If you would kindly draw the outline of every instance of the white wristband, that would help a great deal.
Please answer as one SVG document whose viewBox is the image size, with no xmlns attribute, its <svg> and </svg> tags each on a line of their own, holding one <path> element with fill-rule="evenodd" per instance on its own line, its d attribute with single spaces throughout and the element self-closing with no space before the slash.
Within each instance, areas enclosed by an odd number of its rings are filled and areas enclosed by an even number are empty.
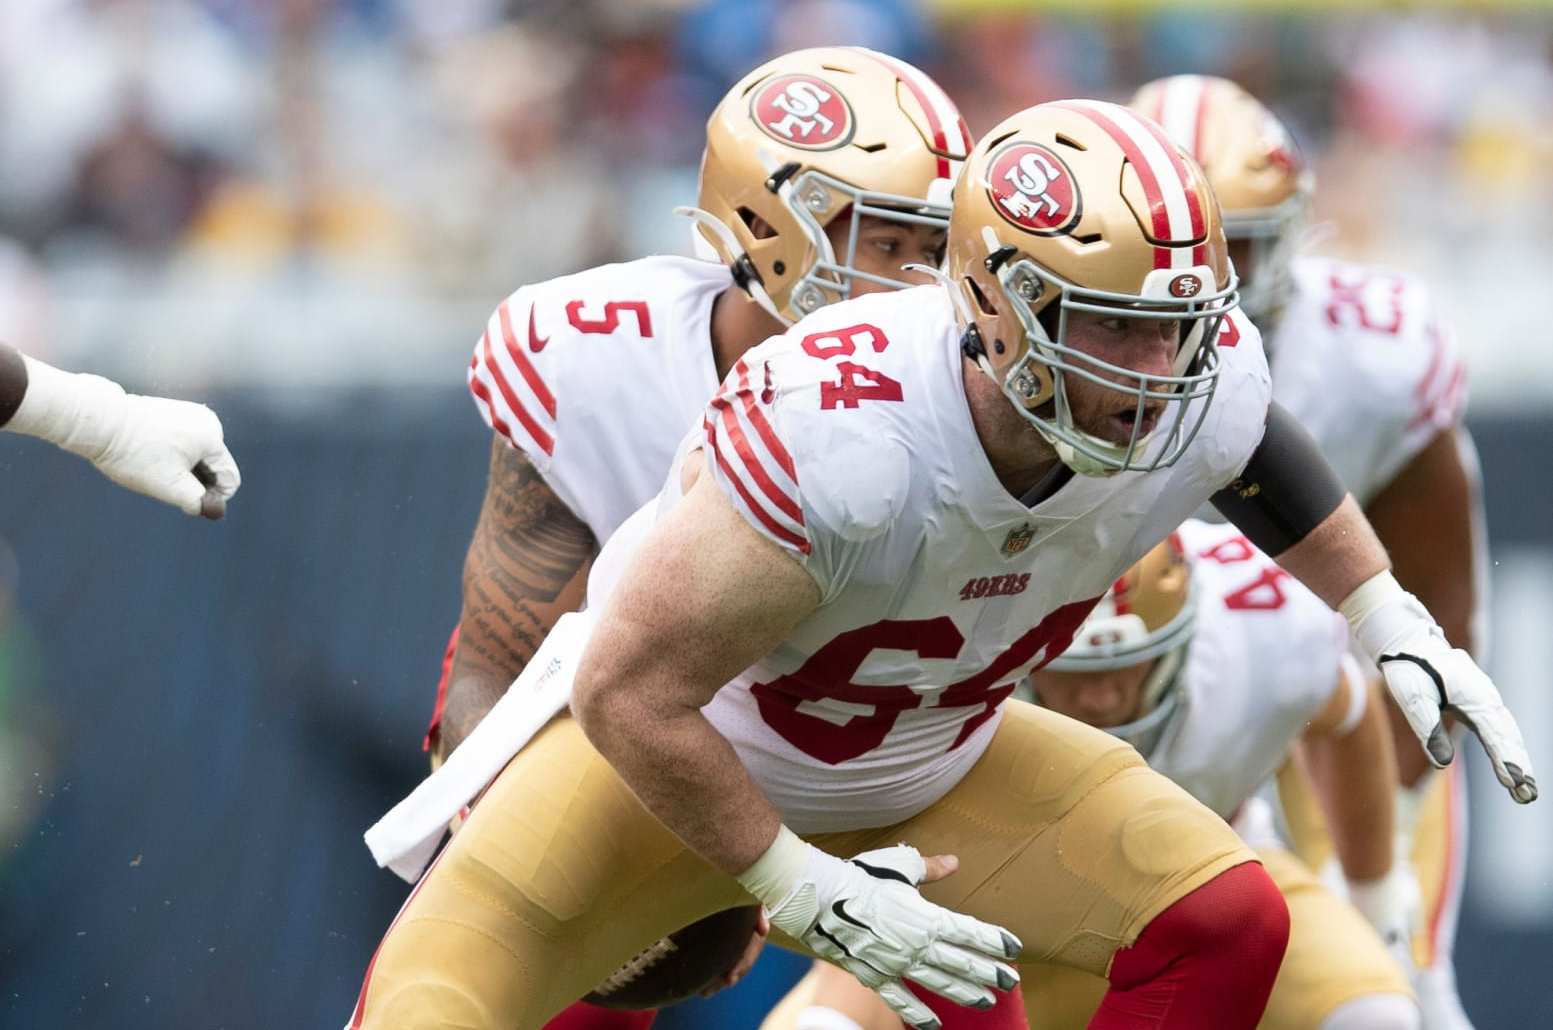
<svg viewBox="0 0 1553 1030">
<path fill-rule="evenodd" d="M 45 440 L 90 460 L 99 458 L 122 427 L 127 410 L 126 393 L 119 384 L 99 376 L 64 372 L 36 359 L 23 355 L 28 375 L 27 389 L 17 410 L 4 428 Z"/>
<path fill-rule="evenodd" d="M 1413 595 L 1404 590 L 1388 569 L 1376 574 L 1363 583 L 1341 602 L 1339 611 L 1349 623 L 1355 641 L 1372 661 L 1377 661 L 1401 640 L 1419 632 L 1436 634 L 1443 638 L 1431 615 Z"/>
<path fill-rule="evenodd" d="M 1377 573 L 1354 589 L 1339 605 L 1339 611 L 1352 627 L 1356 627 L 1371 613 L 1382 606 L 1406 594 L 1389 569 Z"/>
<path fill-rule="evenodd" d="M 774 841 L 755 863 L 735 878 L 751 894 L 771 910 L 779 908 L 801 881 L 807 866 L 810 846 L 786 826 L 781 825 Z"/>
</svg>

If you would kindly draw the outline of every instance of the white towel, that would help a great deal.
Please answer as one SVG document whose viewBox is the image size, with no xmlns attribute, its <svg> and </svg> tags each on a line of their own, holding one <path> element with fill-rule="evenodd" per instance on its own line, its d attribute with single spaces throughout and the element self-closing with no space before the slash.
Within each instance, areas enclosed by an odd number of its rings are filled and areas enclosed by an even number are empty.
<svg viewBox="0 0 1553 1030">
<path fill-rule="evenodd" d="M 569 702 L 575 671 L 592 628 L 591 615 L 574 612 L 561 616 L 532 659 L 493 708 L 439 768 L 365 832 L 364 839 L 379 867 L 385 866 L 410 883 L 416 882 L 436 851 L 449 822 L 502 771 L 510 760 Z"/>
</svg>

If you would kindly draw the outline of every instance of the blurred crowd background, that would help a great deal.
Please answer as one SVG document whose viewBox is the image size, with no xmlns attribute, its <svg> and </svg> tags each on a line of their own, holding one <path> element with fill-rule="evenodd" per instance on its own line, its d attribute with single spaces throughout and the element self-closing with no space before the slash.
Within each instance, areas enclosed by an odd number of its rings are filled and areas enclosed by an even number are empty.
<svg viewBox="0 0 1553 1030">
<path fill-rule="evenodd" d="M 1455 321 L 1472 376 L 1472 425 L 1483 448 L 1495 562 L 1494 666 L 1544 767 L 1551 767 L 1553 623 L 1553 362 L 1544 303 L 1553 249 L 1553 14 L 1538 3 L 1215 3 L 824 0 L 0 0 L 0 337 L 61 366 L 113 375 L 131 388 L 210 400 L 222 413 L 246 482 L 226 524 L 195 526 L 99 483 L 82 465 L 0 438 L 0 1027 L 334 1027 L 344 1021 L 371 948 L 403 893 L 359 845 L 359 831 L 421 775 L 418 740 L 446 631 L 458 614 L 458 568 L 483 486 L 486 437 L 461 388 L 467 355 L 492 306 L 519 284 L 650 252 L 687 252 L 690 232 L 669 208 L 693 199 L 704 119 L 728 85 L 768 55 L 809 44 L 862 43 L 914 61 L 943 83 L 977 133 L 1023 105 L 1071 95 L 1121 99 L 1159 74 L 1200 70 L 1234 77 L 1285 117 L 1319 176 L 1312 248 L 1421 274 Z M 1524 973 L 1553 963 L 1553 816 L 1512 809 L 1478 766 L 1470 890 L 1461 943 L 1462 991 L 1481 1028 L 1553 1026 L 1551 988 Z M 664 1026 L 742 1027 L 794 967 L 773 956 L 747 991 Z"/>
</svg>

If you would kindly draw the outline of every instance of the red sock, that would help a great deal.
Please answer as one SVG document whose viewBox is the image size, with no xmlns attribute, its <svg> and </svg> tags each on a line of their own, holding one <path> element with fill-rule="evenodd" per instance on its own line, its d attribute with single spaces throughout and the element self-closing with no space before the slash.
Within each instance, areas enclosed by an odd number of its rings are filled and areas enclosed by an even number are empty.
<svg viewBox="0 0 1553 1030">
<path fill-rule="evenodd" d="M 1249 862 L 1226 871 L 1160 913 L 1145 929 L 1133 946 L 1115 953 L 1109 977 L 1111 986 L 1089 1024 L 1090 1030 L 1253 1030 L 1264 1011 L 1287 946 L 1290 918 L 1282 895 L 1259 863 Z"/>
<path fill-rule="evenodd" d="M 1018 987 L 1006 992 L 992 991 L 997 1001 L 993 1009 L 981 1010 L 961 1005 L 907 980 L 907 985 L 913 992 L 941 1021 L 941 1030 L 1027 1030 L 1028 1026 L 1022 995 Z"/>
<path fill-rule="evenodd" d="M 655 1010 L 635 1011 L 608 1009 L 581 1002 L 577 1002 L 549 1021 L 544 1030 L 647 1030 L 653 1023 L 657 1014 Z"/>
</svg>

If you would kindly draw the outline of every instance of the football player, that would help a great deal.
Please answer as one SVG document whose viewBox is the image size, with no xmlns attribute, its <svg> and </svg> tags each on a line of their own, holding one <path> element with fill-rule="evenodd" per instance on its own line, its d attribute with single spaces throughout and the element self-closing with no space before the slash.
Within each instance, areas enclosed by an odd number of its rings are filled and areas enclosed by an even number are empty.
<svg viewBox="0 0 1553 1030">
<path fill-rule="evenodd" d="M 108 478 L 122 486 L 195 515 L 214 520 L 224 517 L 226 505 L 241 484 L 238 467 L 224 444 L 220 419 L 203 404 L 126 393 L 118 383 L 96 375 L 67 373 L 0 342 L 0 430 L 35 436 L 88 460 Z"/>
<path fill-rule="evenodd" d="M 455 749 L 518 675 L 559 616 L 579 606 L 591 558 L 627 516 L 659 492 L 677 446 L 733 364 L 745 351 L 809 312 L 838 300 L 922 280 L 902 265 L 941 263 L 951 183 L 972 142 L 954 104 L 929 77 L 905 62 L 864 48 L 838 47 L 801 50 L 763 64 L 734 86 L 710 117 L 701 175 L 696 237 L 714 261 L 662 256 L 602 267 L 519 289 L 497 309 L 471 360 L 468 381 L 483 418 L 495 430 L 487 491 L 465 564 L 462 620 L 450 643 L 427 745 L 437 766 Z M 567 1026 L 606 1028 L 645 1025 L 646 1018 L 577 1007 Z"/>
<path fill-rule="evenodd" d="M 1147 761 L 1234 825 L 1263 862 L 1284 895 L 1291 913 L 1290 944 L 1260 1026 L 1269 1030 L 1416 1030 L 1420 1018 L 1405 974 L 1386 948 L 1405 939 L 1406 911 L 1393 904 L 1359 913 L 1326 889 L 1296 857 L 1278 846 L 1266 802 L 1251 795 L 1272 774 L 1291 745 L 1302 739 L 1310 765 L 1322 771 L 1321 807 L 1332 815 L 1343 869 L 1359 898 L 1382 901 L 1406 896 L 1383 881 L 1407 875 L 1406 861 L 1393 866 L 1391 817 L 1394 758 L 1384 711 L 1346 647 L 1348 634 L 1342 620 L 1231 527 L 1190 521 L 1119 579 L 1082 625 L 1067 651 L 1031 676 L 1035 699 L 1052 710 L 1106 730 L 1134 745 Z M 784 1001 L 761 1030 L 889 1028 L 892 1014 L 842 970 L 821 963 L 793 1001 Z M 1084 1027 L 1105 990 L 1104 980 L 1060 966 L 1026 966 L 1022 988 L 1029 1026 L 1047 1030 Z M 985 1026 L 984 1018 L 960 1019 L 958 1025 Z"/>
<path fill-rule="evenodd" d="M 663 492 L 609 542 L 589 585 L 592 631 L 571 655 L 554 653 L 536 683 L 573 669 L 571 711 L 524 739 L 387 931 L 352 1021 L 359 1027 L 536 1027 L 631 955 L 676 926 L 754 899 L 768 907 L 775 936 L 849 970 L 915 1027 L 938 1021 L 903 985 L 904 977 L 964 1005 L 986 1006 L 1017 981 L 1016 960 L 1059 962 L 1109 980 L 1091 1028 L 1253 1027 L 1262 1014 L 1288 940 L 1288 910 L 1272 879 L 1226 823 L 1109 734 L 1009 697 L 1019 679 L 1061 651 L 1112 583 L 1209 497 L 1327 603 L 1341 610 L 1439 763 L 1451 759 L 1441 703 L 1466 709 L 1503 783 L 1520 803 L 1537 797 L 1526 748 L 1493 685 L 1391 578 L 1383 549 L 1312 443 L 1272 399 L 1258 332 L 1239 312 L 1217 206 L 1201 172 L 1154 124 L 1115 104 L 1066 100 L 1009 117 L 974 148 L 955 189 L 943 282 L 830 305 L 739 359 L 681 450 Z M 957 872 L 921 890 L 926 854 L 953 856 Z"/>
<path fill-rule="evenodd" d="M 1275 398 L 1307 427 L 1364 511 L 1394 562 L 1396 578 L 1434 613 L 1451 644 L 1470 650 L 1481 648 L 1486 566 L 1475 451 L 1462 423 L 1466 398 L 1465 373 L 1449 331 L 1420 282 L 1388 271 L 1297 254 L 1314 181 L 1285 128 L 1266 108 L 1232 81 L 1187 74 L 1154 81 L 1138 91 L 1133 108 L 1158 121 L 1198 159 L 1220 199 L 1233 260 L 1244 281 L 1242 304 L 1267 338 Z M 1460 765 L 1437 776 L 1412 740 L 1405 717 L 1390 705 L 1401 783 L 1398 810 L 1424 896 L 1414 941 L 1415 981 L 1429 1030 L 1470 1030 L 1456 991 L 1451 954 L 1464 875 L 1466 796 Z M 1303 856 L 1319 864 L 1331 850 L 1299 771 L 1291 765 L 1280 777 L 1285 810 Z"/>
</svg>

